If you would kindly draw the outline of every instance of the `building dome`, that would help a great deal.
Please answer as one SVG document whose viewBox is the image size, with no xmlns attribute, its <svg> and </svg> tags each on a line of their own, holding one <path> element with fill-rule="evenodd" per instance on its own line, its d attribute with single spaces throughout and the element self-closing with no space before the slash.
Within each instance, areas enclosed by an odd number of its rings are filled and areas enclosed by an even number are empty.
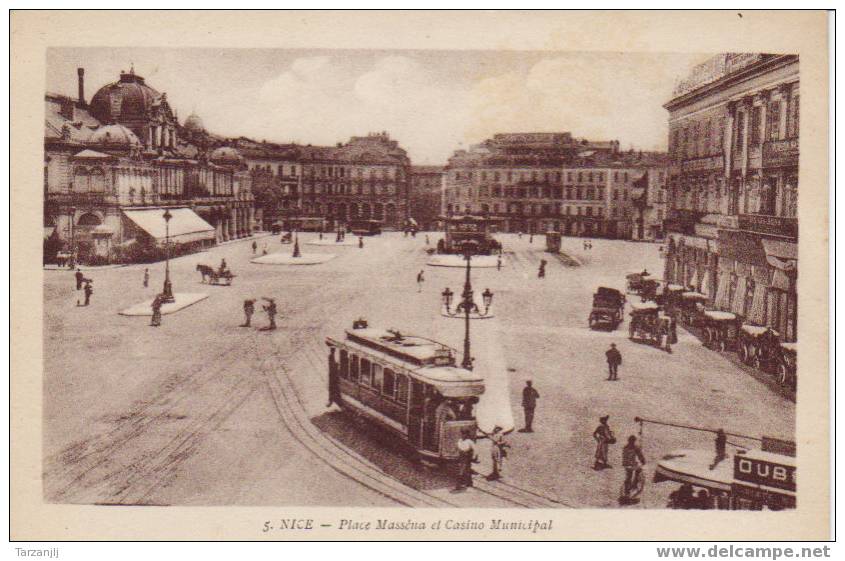
<svg viewBox="0 0 845 561">
<path fill-rule="evenodd" d="M 214 150 L 210 155 L 211 162 L 220 165 L 240 165 L 243 160 L 239 152 L 235 148 L 229 147 L 221 147 Z"/>
<path fill-rule="evenodd" d="M 133 68 L 129 73 L 121 72 L 119 81 L 104 86 L 97 91 L 90 102 L 90 110 L 95 118 L 104 123 L 124 122 L 137 119 L 141 120 L 146 119 L 154 102 L 163 96 L 155 89 L 145 84 L 144 78 L 135 74 Z"/>
<path fill-rule="evenodd" d="M 135 147 L 140 146 L 140 142 L 135 134 L 129 129 L 122 125 L 109 125 L 99 128 L 93 133 L 89 140 L 90 143 L 100 144 L 125 147 Z"/>
<path fill-rule="evenodd" d="M 197 133 L 206 131 L 203 122 L 199 116 L 194 113 L 192 113 L 186 120 L 183 126 L 184 129 L 190 132 L 195 132 Z"/>
</svg>

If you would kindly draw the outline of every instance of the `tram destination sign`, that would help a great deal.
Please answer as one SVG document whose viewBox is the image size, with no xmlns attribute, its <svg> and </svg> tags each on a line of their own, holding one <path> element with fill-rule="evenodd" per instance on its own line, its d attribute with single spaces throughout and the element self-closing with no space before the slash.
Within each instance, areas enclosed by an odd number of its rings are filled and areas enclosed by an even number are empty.
<svg viewBox="0 0 845 561">
<path fill-rule="evenodd" d="M 762 459 L 747 457 L 737 454 L 734 463 L 734 479 L 758 485 L 764 485 L 795 492 L 796 486 L 796 467 Z"/>
</svg>

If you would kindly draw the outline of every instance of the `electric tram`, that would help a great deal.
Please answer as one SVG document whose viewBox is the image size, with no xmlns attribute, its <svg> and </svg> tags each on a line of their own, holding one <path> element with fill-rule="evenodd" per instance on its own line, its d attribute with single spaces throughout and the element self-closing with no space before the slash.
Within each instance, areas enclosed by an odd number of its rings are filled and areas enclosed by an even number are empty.
<svg viewBox="0 0 845 561">
<path fill-rule="evenodd" d="M 459 457 L 457 444 L 465 430 L 475 436 L 477 428 L 474 409 L 485 388 L 483 377 L 468 370 L 456 366 L 455 351 L 447 346 L 427 338 L 403 334 L 398 331 L 369 328 L 365 320 L 356 320 L 343 338 L 328 338 L 329 404 L 335 403 L 345 411 L 386 429 L 409 448 L 418 459 L 429 464 L 441 465 L 456 461 Z"/>
</svg>

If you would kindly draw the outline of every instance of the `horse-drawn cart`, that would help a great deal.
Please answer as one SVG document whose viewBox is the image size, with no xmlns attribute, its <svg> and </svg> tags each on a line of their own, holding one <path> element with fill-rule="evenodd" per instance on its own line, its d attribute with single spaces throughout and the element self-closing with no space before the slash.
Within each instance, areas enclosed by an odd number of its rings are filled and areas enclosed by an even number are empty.
<svg viewBox="0 0 845 561">
<path fill-rule="evenodd" d="M 769 327 L 749 324 L 743 324 L 738 331 L 737 351 L 741 360 L 746 364 L 774 374 L 777 372 L 780 359 L 780 338 L 778 332 Z"/>
<path fill-rule="evenodd" d="M 212 285 L 231 286 L 232 280 L 236 276 L 229 269 L 216 270 L 209 266 L 201 264 L 198 264 L 195 269 L 200 272 L 202 276 L 202 282 Z"/>
</svg>

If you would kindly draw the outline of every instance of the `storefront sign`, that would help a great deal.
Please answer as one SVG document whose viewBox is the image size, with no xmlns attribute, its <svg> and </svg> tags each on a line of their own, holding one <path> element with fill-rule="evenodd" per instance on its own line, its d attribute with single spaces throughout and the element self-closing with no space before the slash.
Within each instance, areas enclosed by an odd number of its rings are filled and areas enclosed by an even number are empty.
<svg viewBox="0 0 845 561">
<path fill-rule="evenodd" d="M 724 167 L 724 157 L 720 155 L 712 156 L 682 161 L 682 172 L 689 172 L 713 170 L 722 170 Z"/>
<path fill-rule="evenodd" d="M 734 476 L 736 480 L 792 491 L 796 490 L 795 467 L 757 458 L 751 458 L 736 454 L 734 465 Z"/>
<path fill-rule="evenodd" d="M 774 235 L 793 238 L 797 238 L 797 219 L 795 218 L 765 215 L 747 214 L 742 214 L 738 216 L 738 223 L 739 229 L 757 233 Z"/>
<path fill-rule="evenodd" d="M 763 148 L 763 166 L 766 167 L 798 165 L 799 149 L 799 143 L 797 138 L 790 139 L 766 142 Z"/>
</svg>

